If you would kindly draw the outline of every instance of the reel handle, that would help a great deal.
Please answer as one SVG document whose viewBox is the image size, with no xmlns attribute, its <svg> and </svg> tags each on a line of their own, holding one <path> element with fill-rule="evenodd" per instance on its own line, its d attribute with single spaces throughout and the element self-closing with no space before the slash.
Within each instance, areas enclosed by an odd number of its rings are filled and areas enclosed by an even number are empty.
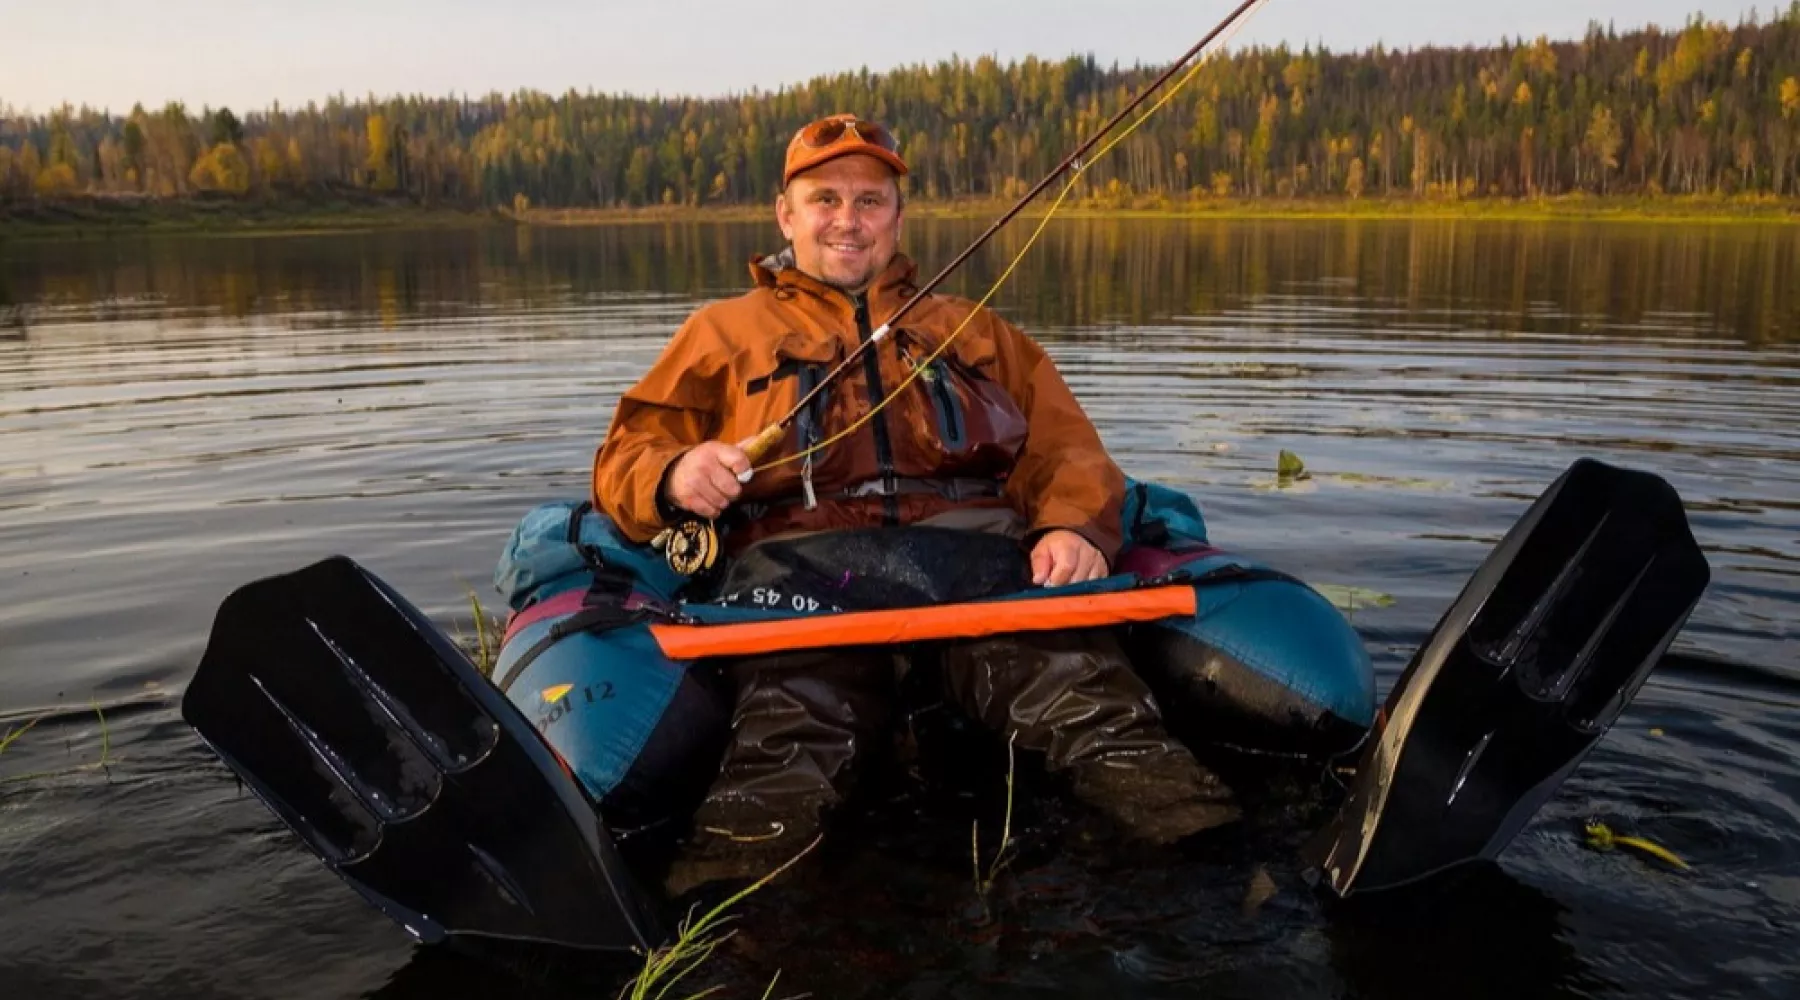
<svg viewBox="0 0 1800 1000">
<path fill-rule="evenodd" d="M 678 573 L 687 576 L 710 569 L 718 558 L 720 543 L 713 521 L 690 516 L 673 526 L 665 529 L 652 540 L 652 547 L 662 552 L 668 565 Z M 784 428 L 777 422 L 769 425 L 753 437 L 743 440 L 738 446 L 754 464 L 775 446 L 784 434 Z M 736 478 L 746 484 L 754 473 L 748 470 Z"/>
</svg>

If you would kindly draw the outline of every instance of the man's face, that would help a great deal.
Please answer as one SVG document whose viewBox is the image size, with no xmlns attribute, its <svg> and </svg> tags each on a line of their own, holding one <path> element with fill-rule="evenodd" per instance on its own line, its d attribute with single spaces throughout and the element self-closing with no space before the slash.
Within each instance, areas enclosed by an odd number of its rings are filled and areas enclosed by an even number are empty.
<svg viewBox="0 0 1800 1000">
<path fill-rule="evenodd" d="M 853 293 L 863 291 L 894 257 L 901 232 L 902 212 L 897 182 L 889 166 L 871 156 L 852 154 L 832 159 L 795 177 L 776 201 L 777 220 L 784 236 L 793 244 L 798 268 L 815 278 Z"/>
</svg>

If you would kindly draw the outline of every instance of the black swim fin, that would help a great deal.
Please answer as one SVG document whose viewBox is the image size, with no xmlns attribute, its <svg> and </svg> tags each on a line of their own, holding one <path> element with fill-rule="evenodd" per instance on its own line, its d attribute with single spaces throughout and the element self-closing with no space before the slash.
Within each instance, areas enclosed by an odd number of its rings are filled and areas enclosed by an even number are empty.
<svg viewBox="0 0 1800 1000">
<path fill-rule="evenodd" d="M 1403 886 L 1470 861 L 1496 858 L 1614 722 L 1672 641 L 1709 583 L 1710 571 L 1673 488 L 1657 476 L 1578 460 L 1532 505 L 1475 574 L 1407 667 L 1387 701 L 1357 767 L 1349 798 L 1336 817 L 1302 852 L 1325 886 L 1339 896 Z"/>
<path fill-rule="evenodd" d="M 663 939 L 663 922 L 616 854 L 611 839 L 573 778 L 525 719 L 432 623 L 383 582 L 346 557 L 334 557 L 295 572 L 251 583 L 231 594 L 219 608 L 201 665 L 183 697 L 182 716 L 233 771 L 338 875 L 376 907 L 424 942 L 482 939 L 604 950 L 647 948 Z"/>
</svg>

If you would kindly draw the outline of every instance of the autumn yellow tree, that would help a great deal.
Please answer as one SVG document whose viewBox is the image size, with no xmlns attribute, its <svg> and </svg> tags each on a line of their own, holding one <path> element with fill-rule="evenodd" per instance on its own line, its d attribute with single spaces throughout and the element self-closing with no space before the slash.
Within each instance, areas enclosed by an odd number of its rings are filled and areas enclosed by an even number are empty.
<svg viewBox="0 0 1800 1000">
<path fill-rule="evenodd" d="M 247 162 L 236 145 L 229 143 L 221 143 L 212 147 L 196 161 L 189 175 L 189 182 L 196 190 L 238 194 L 242 194 L 248 191 L 250 184 L 250 172 Z"/>
<path fill-rule="evenodd" d="M 38 174 L 35 181 L 35 190 L 40 197 L 64 197 L 74 194 L 79 188 L 78 180 L 73 166 L 66 162 L 53 164 L 42 169 Z"/>
<path fill-rule="evenodd" d="M 284 175 L 293 186 L 300 189 L 310 182 L 306 158 L 299 140 L 295 138 L 290 138 L 287 145 L 284 168 Z"/>
<path fill-rule="evenodd" d="M 36 143 L 28 137 L 20 146 L 14 169 L 20 180 L 21 194 L 27 194 L 35 190 L 43 168 L 40 155 Z"/>
<path fill-rule="evenodd" d="M 1617 154 L 1623 139 L 1621 130 L 1608 108 L 1598 105 L 1594 108 L 1584 142 L 1587 152 L 1592 157 L 1601 192 L 1605 194 L 1611 172 L 1618 167 Z"/>
<path fill-rule="evenodd" d="M 366 122 L 367 145 L 368 151 L 365 167 L 369 175 L 369 186 L 374 190 L 384 192 L 393 191 L 397 185 L 397 174 L 394 163 L 392 137 L 388 120 L 384 114 L 371 114 Z"/>
<path fill-rule="evenodd" d="M 1259 110 L 1257 127 L 1250 141 L 1248 152 L 1251 191 L 1261 194 L 1262 189 L 1262 178 L 1267 169 L 1275 138 L 1275 128 L 1281 113 L 1281 102 L 1273 95 L 1265 95 Z"/>
<path fill-rule="evenodd" d="M 252 155 L 260 185 L 265 189 L 287 184 L 286 159 L 274 140 L 268 137 L 259 136 L 251 142 Z"/>
</svg>

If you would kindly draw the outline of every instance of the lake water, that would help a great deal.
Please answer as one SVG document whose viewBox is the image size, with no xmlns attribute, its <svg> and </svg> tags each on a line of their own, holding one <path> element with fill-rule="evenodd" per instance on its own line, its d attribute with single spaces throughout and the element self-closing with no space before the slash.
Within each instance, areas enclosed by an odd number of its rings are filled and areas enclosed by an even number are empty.
<svg viewBox="0 0 1800 1000">
<path fill-rule="evenodd" d="M 1616 727 L 1493 869 L 1433 908 L 1343 914 L 1309 893 L 1283 843 L 1246 858 L 1097 858 L 1078 849 L 1041 852 L 977 907 L 958 830 L 871 836 L 782 898 L 751 909 L 731 955 L 732 989 L 753 997 L 780 967 L 779 997 L 1189 996 L 1800 996 L 1800 327 L 1800 227 L 1564 223 L 1057 221 L 992 304 L 1046 343 L 1127 472 L 1192 492 L 1216 541 L 1309 580 L 1393 597 L 1351 613 L 1376 656 L 1381 694 L 1489 548 L 1559 471 L 1581 455 L 1660 473 L 1682 494 L 1714 579 L 1676 648 Z M 171 237 L 0 244 L 0 732 L 43 717 L 0 756 L 0 978 L 6 997 L 235 996 L 613 995 L 619 983 L 518 982 L 419 948 L 326 872 L 198 743 L 176 712 L 219 602 L 235 586 L 336 553 L 352 554 L 452 630 L 469 627 L 469 590 L 498 608 L 489 578 L 512 523 L 537 502 L 579 497 L 615 400 L 697 303 L 741 291 L 751 255 L 774 248 L 772 224 L 641 225 L 565 230 L 485 228 L 306 235 Z M 1595 814 L 1654 839 L 1694 864 L 1678 874 L 1631 853 L 1584 850 L 1578 821 Z M 975 223 L 915 220 L 905 243 L 929 275 L 980 231 Z M 946 287 L 979 297 L 1029 231 L 1017 222 Z M 1303 457 L 1313 478 L 1278 489 L 1277 453 Z M 1254 913 L 1240 905 L 1259 866 L 1277 889 Z"/>
</svg>

